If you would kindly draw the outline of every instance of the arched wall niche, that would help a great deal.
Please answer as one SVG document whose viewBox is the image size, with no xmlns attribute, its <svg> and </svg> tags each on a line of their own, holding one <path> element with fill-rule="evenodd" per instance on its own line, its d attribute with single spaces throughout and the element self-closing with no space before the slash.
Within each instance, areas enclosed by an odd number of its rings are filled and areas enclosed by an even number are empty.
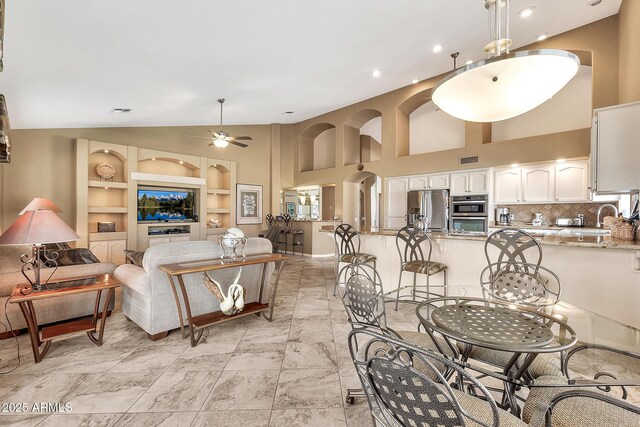
<svg viewBox="0 0 640 427">
<path fill-rule="evenodd" d="M 343 151 L 344 165 L 349 165 L 374 161 L 381 160 L 382 154 L 382 113 L 374 109 L 366 109 L 357 112 L 347 118 L 344 123 L 344 138 Z"/>
<path fill-rule="evenodd" d="M 343 180 L 343 222 L 350 224 L 360 231 L 365 227 L 379 227 L 380 207 L 381 179 L 377 174 L 367 171 L 363 171 L 354 173 Z"/>
<path fill-rule="evenodd" d="M 449 115 L 439 109 L 431 100 L 432 87 L 412 95 L 398 106 L 397 125 L 398 130 L 396 152 L 397 157 L 463 148 L 465 144 L 465 122 Z"/>
<path fill-rule="evenodd" d="M 318 123 L 306 129 L 300 136 L 300 149 L 299 168 L 301 173 L 302 172 L 330 168 L 335 167 L 336 137 L 336 126 L 330 123 Z"/>
</svg>

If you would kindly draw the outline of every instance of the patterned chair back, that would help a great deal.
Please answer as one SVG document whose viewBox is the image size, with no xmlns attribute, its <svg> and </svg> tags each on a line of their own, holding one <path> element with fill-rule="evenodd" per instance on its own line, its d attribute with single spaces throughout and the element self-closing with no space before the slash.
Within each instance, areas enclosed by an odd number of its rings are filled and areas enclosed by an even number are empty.
<svg viewBox="0 0 640 427">
<path fill-rule="evenodd" d="M 274 223 L 275 219 L 273 215 L 271 214 L 267 214 L 266 216 L 266 220 L 269 227 L 271 227 Z"/>
<path fill-rule="evenodd" d="M 491 273 L 496 273 L 509 264 L 517 263 L 535 265 L 540 265 L 542 260 L 542 250 L 540 245 L 533 236 L 524 231 L 515 229 L 499 229 L 488 236 L 485 242 L 484 250 L 488 265 L 493 267 Z"/>
<path fill-rule="evenodd" d="M 370 329 L 355 329 L 349 335 L 349 347 L 356 369 L 367 395 L 373 415 L 381 425 L 425 426 L 429 425 L 458 426 L 472 425 L 489 426 L 498 426 L 499 416 L 497 405 L 485 387 L 475 378 L 452 361 L 437 353 L 413 346 L 403 341 L 376 332 Z M 450 386 L 438 367 L 445 366 L 461 377 L 463 381 L 475 390 L 479 398 L 484 400 L 485 413 L 481 417 L 476 414 L 477 406 L 466 409 L 458 398 L 463 392 L 454 391 Z M 357 342 L 368 342 L 362 350 L 358 351 Z"/>
<path fill-rule="evenodd" d="M 404 227 L 396 234 L 396 246 L 401 259 L 402 264 L 413 261 L 430 261 L 432 250 L 432 244 L 430 239 L 424 231 L 418 228 L 412 227 Z M 426 258 L 422 246 L 424 242 L 428 242 L 428 250 Z"/>
<path fill-rule="evenodd" d="M 360 249 L 360 238 L 355 228 L 348 224 L 341 224 L 336 227 L 334 234 L 334 238 L 336 245 L 336 256 L 338 257 L 342 255 L 349 254 L 359 253 Z"/>
<path fill-rule="evenodd" d="M 387 330 L 385 305 L 384 304 L 383 290 L 380 277 L 378 273 L 371 265 L 365 264 L 349 264 L 342 268 L 339 275 L 341 283 L 345 283 L 344 293 L 340 296 L 347 312 L 349 322 L 352 327 L 365 326 L 371 326 L 383 330 Z"/>
</svg>

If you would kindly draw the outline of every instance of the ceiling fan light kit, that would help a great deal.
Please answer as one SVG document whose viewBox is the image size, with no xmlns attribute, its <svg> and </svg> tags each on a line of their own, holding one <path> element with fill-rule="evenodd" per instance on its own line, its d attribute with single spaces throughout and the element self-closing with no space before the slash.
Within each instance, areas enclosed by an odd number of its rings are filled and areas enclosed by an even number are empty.
<svg viewBox="0 0 640 427">
<path fill-rule="evenodd" d="M 544 103 L 564 87 L 577 74 L 580 64 L 579 58 L 574 54 L 563 50 L 551 49 L 543 49 L 509 52 L 509 48 L 512 42 L 509 38 L 509 0 L 485 0 L 485 6 L 489 11 L 490 29 L 493 39 L 485 48 L 488 58 L 468 65 L 453 72 L 444 78 L 432 90 L 432 100 L 437 106 L 448 114 L 466 121 L 479 122 L 493 122 L 508 119 L 525 113 Z"/>
<path fill-rule="evenodd" d="M 248 145 L 237 141 L 239 140 L 248 141 L 254 140 L 248 136 L 243 136 L 233 137 L 228 133 L 223 130 L 223 120 L 222 122 L 223 106 L 225 99 L 221 98 L 217 100 L 220 105 L 220 130 L 214 131 L 210 129 L 206 129 L 211 135 L 208 137 L 185 135 L 188 137 L 197 138 L 204 138 L 212 140 L 209 146 L 214 146 L 220 148 L 226 148 L 230 144 L 235 145 L 242 148 L 248 147 Z"/>
</svg>

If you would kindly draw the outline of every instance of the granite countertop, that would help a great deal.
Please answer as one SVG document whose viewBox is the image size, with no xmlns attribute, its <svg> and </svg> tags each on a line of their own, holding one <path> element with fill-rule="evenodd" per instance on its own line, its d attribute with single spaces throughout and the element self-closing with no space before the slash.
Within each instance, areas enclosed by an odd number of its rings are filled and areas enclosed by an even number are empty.
<svg viewBox="0 0 640 427">
<path fill-rule="evenodd" d="M 537 241 L 543 245 L 592 248 L 618 249 L 633 250 L 640 250 L 640 241 L 628 241 L 615 238 L 608 235 L 567 235 L 561 236 L 550 234 L 546 235 L 534 236 Z M 430 232 L 429 236 L 433 239 L 469 240 L 476 241 L 482 241 L 486 240 L 487 234 L 469 234 Z M 358 232 L 362 235 L 385 236 L 396 236 L 397 229 L 373 228 Z M 333 232 L 332 229 L 323 228 L 319 231 L 328 232 Z M 554 230 L 560 230 L 561 228 L 555 226 Z"/>
</svg>

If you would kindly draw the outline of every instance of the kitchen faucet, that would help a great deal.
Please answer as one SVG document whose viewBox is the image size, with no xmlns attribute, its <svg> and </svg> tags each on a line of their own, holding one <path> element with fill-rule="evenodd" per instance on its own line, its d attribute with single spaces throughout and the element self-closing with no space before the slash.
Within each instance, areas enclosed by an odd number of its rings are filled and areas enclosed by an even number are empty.
<svg viewBox="0 0 640 427">
<path fill-rule="evenodd" d="M 618 215 L 618 211 L 617 207 L 612 204 L 602 204 L 598 209 L 596 215 L 597 222 L 596 223 L 596 228 L 600 228 L 602 227 L 602 223 L 600 221 L 600 217 L 602 209 L 608 207 L 612 208 L 614 211 L 614 216 L 617 217 Z"/>
</svg>

